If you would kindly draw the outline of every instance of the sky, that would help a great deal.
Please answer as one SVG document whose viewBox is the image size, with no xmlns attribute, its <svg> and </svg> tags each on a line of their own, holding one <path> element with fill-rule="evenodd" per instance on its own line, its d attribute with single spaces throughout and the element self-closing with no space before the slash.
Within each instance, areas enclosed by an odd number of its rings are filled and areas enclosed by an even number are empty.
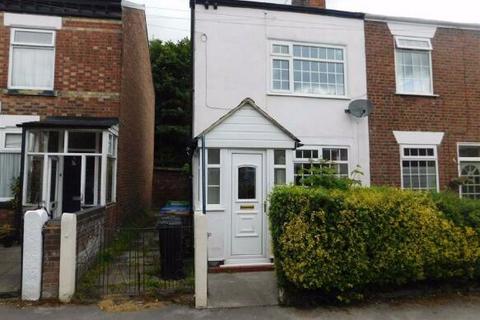
<svg viewBox="0 0 480 320">
<path fill-rule="evenodd" d="M 394 16 L 412 17 L 428 19 L 473 23 L 480 23 L 480 0 L 327 0 L 327 9 L 332 9 L 370 13 Z M 147 20 L 150 38 L 154 39 L 169 40 L 176 41 L 189 36 L 190 23 L 189 0 L 132 0 L 146 5 Z M 256 0 L 259 1 L 268 2 L 268 0 Z M 271 0 L 277 2 L 280 0 Z"/>
</svg>

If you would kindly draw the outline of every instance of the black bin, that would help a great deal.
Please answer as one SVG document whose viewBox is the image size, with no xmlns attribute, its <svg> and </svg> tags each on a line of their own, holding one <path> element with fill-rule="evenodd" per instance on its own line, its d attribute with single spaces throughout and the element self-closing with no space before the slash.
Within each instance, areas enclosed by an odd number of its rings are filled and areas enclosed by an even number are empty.
<svg viewBox="0 0 480 320">
<path fill-rule="evenodd" d="M 165 216 L 158 219 L 157 228 L 159 235 L 159 243 L 161 266 L 161 278 L 166 279 L 181 279 L 185 277 L 183 259 L 183 231 L 181 218 L 176 216 Z"/>
</svg>

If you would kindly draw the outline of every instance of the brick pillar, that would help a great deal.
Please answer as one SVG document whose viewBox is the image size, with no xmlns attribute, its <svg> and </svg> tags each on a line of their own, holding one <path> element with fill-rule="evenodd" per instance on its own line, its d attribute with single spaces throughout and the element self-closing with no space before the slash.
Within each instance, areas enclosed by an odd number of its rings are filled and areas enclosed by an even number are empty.
<svg viewBox="0 0 480 320">
<path fill-rule="evenodd" d="M 305 6 L 318 8 L 322 8 L 322 9 L 326 8 L 326 3 L 325 5 L 326 0 L 292 0 L 292 5 L 299 6 Z"/>
</svg>

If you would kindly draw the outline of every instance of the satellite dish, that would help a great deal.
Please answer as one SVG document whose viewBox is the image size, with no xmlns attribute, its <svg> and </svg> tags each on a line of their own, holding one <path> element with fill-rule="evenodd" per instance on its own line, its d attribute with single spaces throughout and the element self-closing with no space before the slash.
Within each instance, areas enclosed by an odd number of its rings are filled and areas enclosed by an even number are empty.
<svg viewBox="0 0 480 320">
<path fill-rule="evenodd" d="M 368 116 L 372 111 L 373 109 L 373 105 L 371 101 L 366 99 L 357 99 L 359 100 L 354 100 L 350 102 L 348 108 L 345 112 L 359 118 Z"/>
</svg>

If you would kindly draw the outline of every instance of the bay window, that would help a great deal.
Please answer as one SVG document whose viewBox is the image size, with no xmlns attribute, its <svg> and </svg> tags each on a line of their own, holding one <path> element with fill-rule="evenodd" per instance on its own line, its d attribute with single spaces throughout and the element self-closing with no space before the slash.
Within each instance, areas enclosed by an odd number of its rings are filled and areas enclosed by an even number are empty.
<svg viewBox="0 0 480 320">
<path fill-rule="evenodd" d="M 403 37 L 395 37 L 395 44 L 396 78 L 396 85 L 397 93 L 404 94 L 422 94 L 429 95 L 433 94 L 432 73 L 431 52 L 432 48 L 430 39 Z"/>
<path fill-rule="evenodd" d="M 47 30 L 25 29 L 12 28 L 11 32 L 10 49 L 9 79 L 8 86 L 9 89 L 24 89 L 47 90 L 53 90 L 54 82 L 55 48 L 55 31 Z"/>
<path fill-rule="evenodd" d="M 12 184 L 20 174 L 21 160 L 21 148 L 22 134 L 17 130 L 12 129 L 8 130 L 0 130 L 0 201 L 10 201 L 14 196 L 11 191 Z"/>
<path fill-rule="evenodd" d="M 345 48 L 337 46 L 332 46 L 274 42 L 271 48 L 271 92 L 299 95 L 342 97 L 346 95 L 345 56 Z"/>
</svg>

